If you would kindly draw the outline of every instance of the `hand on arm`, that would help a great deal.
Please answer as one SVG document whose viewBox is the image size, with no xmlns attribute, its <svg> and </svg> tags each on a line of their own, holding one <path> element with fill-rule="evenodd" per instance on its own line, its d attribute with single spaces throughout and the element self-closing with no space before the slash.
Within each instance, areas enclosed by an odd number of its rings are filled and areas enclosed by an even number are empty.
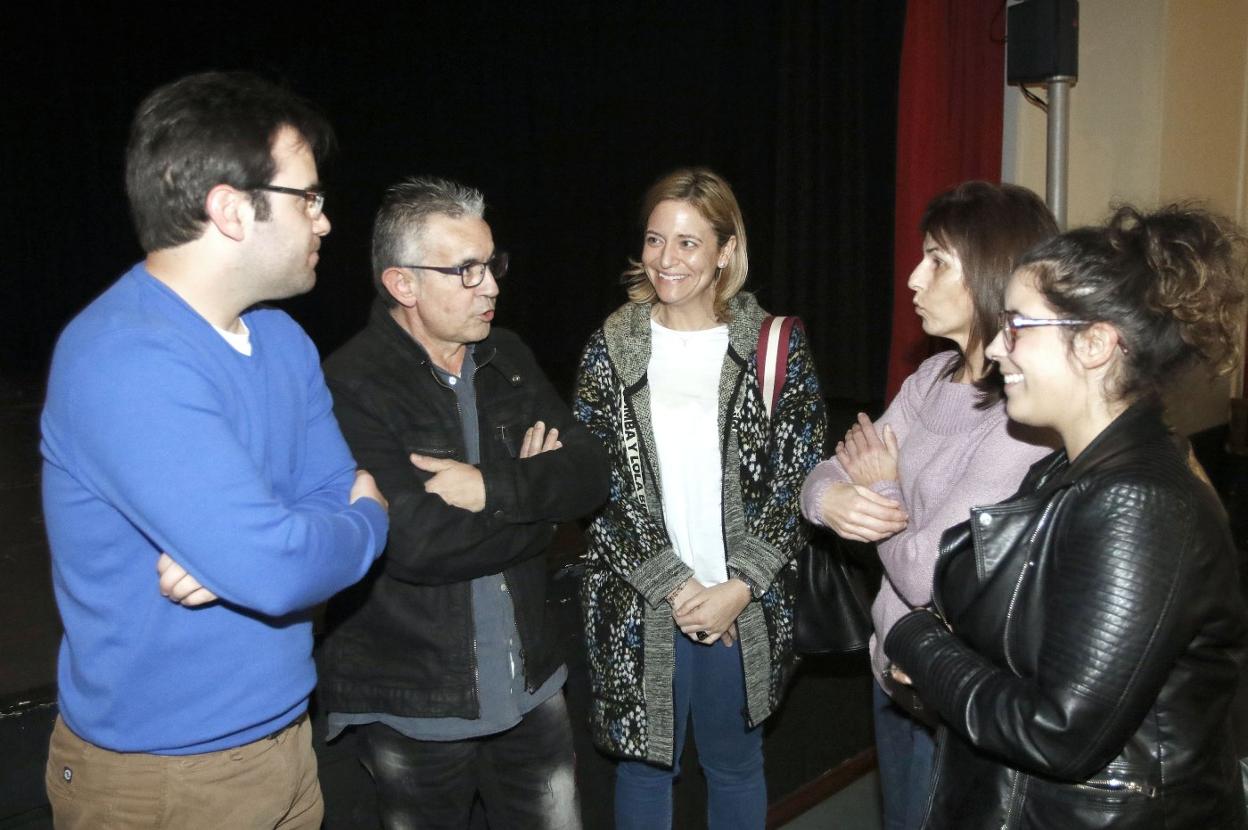
<svg viewBox="0 0 1248 830">
<path fill-rule="evenodd" d="M 1046 611 L 1042 630 L 1029 634 L 1038 645 L 1035 670 L 1023 678 L 984 657 L 970 643 L 951 633 L 937 617 L 920 609 L 902 618 L 886 636 L 885 651 L 911 675 L 927 702 L 959 733 L 972 736 L 976 747 L 1005 758 L 1012 766 L 1070 780 L 1086 779 L 1111 760 L 1138 727 L 1169 677 L 1178 656 L 1192 640 L 1191 622 L 1175 610 L 1193 606 L 1210 581 L 1193 577 L 1197 567 L 1184 553 L 1199 519 L 1176 504 L 1165 510 L 1149 488 L 1115 483 L 1081 495 L 1080 504 L 1060 519 L 1064 529 L 1050 554 L 1043 590 Z M 1057 566 L 1064 556 L 1079 566 Z M 1070 655 L 1091 655 L 1085 659 L 1071 659 Z"/>
<path fill-rule="evenodd" d="M 702 644 L 712 645 L 726 634 L 730 634 L 736 620 L 751 598 L 751 590 L 741 579 L 733 578 L 726 582 L 699 590 L 694 595 L 674 606 L 674 618 L 683 633 Z M 706 632 L 706 637 L 698 637 L 699 632 Z"/>
<path fill-rule="evenodd" d="M 868 417 L 863 413 L 858 413 L 857 421 L 846 433 L 845 439 L 836 445 L 836 456 L 853 483 L 867 487 L 883 481 L 896 481 L 898 477 L 897 465 L 898 451 L 898 442 L 890 426 L 885 425 L 882 436 Z"/>
<path fill-rule="evenodd" d="M 166 553 L 162 552 L 157 562 L 157 570 L 159 577 L 159 588 L 162 595 L 174 602 L 187 607 L 195 607 L 215 601 L 219 598 L 203 586 Z"/>
<path fill-rule="evenodd" d="M 819 502 L 820 521 L 843 538 L 855 541 L 876 542 L 889 538 L 907 527 L 908 517 L 901 504 L 894 500 L 878 494 L 862 485 L 843 482 L 838 482 L 827 486 Z"/>
<path fill-rule="evenodd" d="M 194 607 L 216 601 L 218 597 L 202 585 L 179 564 L 163 551 L 157 561 L 160 593 L 169 599 L 186 607 Z M 388 503 L 378 489 L 372 476 L 364 470 L 357 470 L 354 483 L 350 492 L 349 500 L 352 504 L 360 498 L 370 498 L 378 502 L 384 510 L 388 510 Z"/>
<path fill-rule="evenodd" d="M 484 480 L 479 469 L 472 465 L 447 459 L 439 459 L 412 453 L 409 457 L 413 465 L 419 469 L 434 475 L 423 483 L 425 492 L 439 497 L 448 505 L 473 512 L 483 511 L 485 504 L 485 493 Z"/>
<path fill-rule="evenodd" d="M 363 469 L 357 469 L 352 487 L 349 494 L 349 503 L 354 504 L 359 498 L 370 498 L 379 503 L 384 510 L 388 511 L 390 505 L 378 488 L 373 476 Z"/>
<path fill-rule="evenodd" d="M 347 509 L 346 499 L 354 466 L 330 415 L 329 402 L 310 343 L 307 369 L 310 392 L 288 417 L 276 417 L 272 429 L 305 430 L 307 460 L 290 471 L 283 487 L 276 487 L 239 437 L 237 424 L 224 406 L 220 381 L 182 347 L 151 332 L 135 335 L 127 329 L 93 340 L 93 361 L 68 365 L 48 398 L 71 441 L 78 475 L 112 504 L 160 551 L 171 551 L 175 557 L 158 557 L 158 589 L 173 601 L 192 606 L 220 599 L 267 616 L 282 616 L 318 603 L 360 578 L 378 554 L 387 528 L 376 510 Z M 187 520 L 187 504 L 194 505 L 194 521 Z"/>
<path fill-rule="evenodd" d="M 904 686 L 913 686 L 913 680 L 896 664 L 890 664 L 887 670 L 892 680 Z"/>
<path fill-rule="evenodd" d="M 519 455 L 521 459 L 533 457 L 542 453 L 562 448 L 563 444 L 559 439 L 559 430 L 553 427 L 548 430 L 542 421 L 538 420 L 526 431 Z"/>
<path fill-rule="evenodd" d="M 674 620 L 676 615 L 676 609 L 680 607 L 683 603 L 692 598 L 706 588 L 694 578 L 690 577 L 666 598 L 672 610 Z"/>
<path fill-rule="evenodd" d="M 439 459 L 412 453 L 410 459 L 413 465 L 419 469 L 434 475 L 423 484 L 427 493 L 439 496 L 448 505 L 473 512 L 481 512 L 485 506 L 485 484 L 481 470 L 475 466 L 451 460 Z M 539 420 L 526 430 L 518 457 L 525 459 L 562 448 L 558 428 L 547 429 L 545 424 Z"/>
<path fill-rule="evenodd" d="M 335 417 L 350 442 L 356 462 L 375 479 L 375 486 L 389 504 L 389 543 L 382 564 L 389 576 L 404 581 L 430 585 L 464 581 L 503 570 L 526 555 L 532 540 L 550 531 L 539 525 L 508 525 L 495 520 L 489 511 L 480 508 L 475 512 L 455 503 L 451 490 L 436 492 L 440 485 L 453 485 L 455 476 L 435 472 L 444 467 L 467 472 L 469 480 L 479 475 L 478 469 L 429 456 L 418 456 L 415 464 L 400 429 L 384 418 L 385 406 L 369 393 L 331 376 Z M 368 494 L 358 490 L 352 496 Z"/>
</svg>

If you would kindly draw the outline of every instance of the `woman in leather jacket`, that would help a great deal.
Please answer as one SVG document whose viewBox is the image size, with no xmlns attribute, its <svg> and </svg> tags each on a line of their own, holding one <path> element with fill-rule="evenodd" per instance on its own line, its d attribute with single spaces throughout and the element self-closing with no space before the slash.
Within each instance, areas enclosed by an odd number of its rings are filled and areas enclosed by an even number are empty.
<svg viewBox="0 0 1248 830">
<path fill-rule="evenodd" d="M 1003 372 L 1008 415 L 1017 422 L 1056 429 L 1064 448 L 1034 465 L 1015 496 L 995 506 L 972 509 L 970 520 L 945 532 L 934 579 L 934 607 L 911 612 L 894 626 L 884 645 L 898 680 L 910 683 L 943 720 L 926 828 L 1241 828 L 1248 826 L 1228 718 L 1248 629 L 1226 517 L 1212 490 L 1196 478 L 1161 417 L 1160 386 L 1187 365 L 1200 360 L 1223 372 L 1236 365 L 1237 323 L 1243 307 L 1243 239 L 1226 221 L 1190 207 L 1172 206 L 1148 215 L 1123 206 L 1104 227 L 1073 230 L 1026 254 L 1007 286 L 1001 330 L 986 351 Z"/>
</svg>

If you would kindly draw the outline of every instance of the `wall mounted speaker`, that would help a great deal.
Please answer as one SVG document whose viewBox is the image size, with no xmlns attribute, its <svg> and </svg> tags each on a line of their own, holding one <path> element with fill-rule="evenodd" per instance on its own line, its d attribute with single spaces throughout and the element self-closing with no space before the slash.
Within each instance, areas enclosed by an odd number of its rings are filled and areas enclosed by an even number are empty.
<svg viewBox="0 0 1248 830">
<path fill-rule="evenodd" d="M 1007 8 L 1007 82 L 1012 85 L 1040 83 L 1057 76 L 1078 77 L 1078 27 L 1079 7 L 1078 0 L 1025 0 Z"/>
</svg>

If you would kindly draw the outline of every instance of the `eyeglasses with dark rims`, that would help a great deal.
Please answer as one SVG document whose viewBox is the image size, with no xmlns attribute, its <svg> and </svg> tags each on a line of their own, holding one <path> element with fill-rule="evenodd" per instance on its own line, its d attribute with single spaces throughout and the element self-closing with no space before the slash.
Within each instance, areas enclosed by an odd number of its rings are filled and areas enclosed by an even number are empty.
<svg viewBox="0 0 1248 830">
<path fill-rule="evenodd" d="M 459 277 L 464 288 L 472 288 L 481 284 L 484 280 L 487 268 L 497 281 L 503 279 L 507 273 L 509 266 L 509 255 L 505 252 L 497 252 L 487 261 L 472 261 L 456 266 L 407 265 L 403 264 L 394 267 L 429 270 L 447 275 Z"/>
<path fill-rule="evenodd" d="M 325 197 L 325 192 L 318 189 L 304 189 L 267 184 L 254 186 L 249 190 L 259 190 L 298 196 L 305 200 L 305 208 L 310 219 L 318 219 L 323 213 Z"/>
</svg>

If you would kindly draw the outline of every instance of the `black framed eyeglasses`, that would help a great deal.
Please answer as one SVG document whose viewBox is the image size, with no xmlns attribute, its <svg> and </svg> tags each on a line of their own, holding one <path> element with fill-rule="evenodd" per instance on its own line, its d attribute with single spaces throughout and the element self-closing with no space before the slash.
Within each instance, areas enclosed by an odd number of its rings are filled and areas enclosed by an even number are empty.
<svg viewBox="0 0 1248 830">
<path fill-rule="evenodd" d="M 503 279 L 507 273 L 509 266 L 509 255 L 505 252 L 497 252 L 488 260 L 483 262 L 475 261 L 456 266 L 400 265 L 394 266 L 402 268 L 430 270 L 443 274 L 460 277 L 463 288 L 472 288 L 481 284 L 484 280 L 487 268 L 497 281 Z"/>
<path fill-rule="evenodd" d="M 298 196 L 305 200 L 305 208 L 310 218 L 315 219 L 321 216 L 324 208 L 325 192 L 317 189 L 303 189 L 267 184 L 255 186 L 249 189 L 260 190 Z"/>
<path fill-rule="evenodd" d="M 1003 335 L 1003 343 L 1007 352 L 1012 352 L 1016 342 L 1019 330 L 1027 328 L 1053 326 L 1075 326 L 1090 325 L 1092 321 L 1063 318 L 1031 318 L 1008 312 L 1001 312 L 999 317 L 1000 329 Z"/>
</svg>

